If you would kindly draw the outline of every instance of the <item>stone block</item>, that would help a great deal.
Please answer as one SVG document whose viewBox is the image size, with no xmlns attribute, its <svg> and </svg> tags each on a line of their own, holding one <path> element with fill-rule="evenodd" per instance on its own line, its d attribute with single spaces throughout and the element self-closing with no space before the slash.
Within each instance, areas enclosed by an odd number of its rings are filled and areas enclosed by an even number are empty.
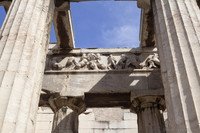
<svg viewBox="0 0 200 133">
<path fill-rule="evenodd" d="M 138 133 L 138 130 L 136 129 L 94 129 L 94 133 Z"/>
<path fill-rule="evenodd" d="M 86 121 L 91 120 L 95 120 L 95 117 L 93 113 L 89 113 L 87 114 L 83 114 L 79 115 L 79 121 Z"/>
<path fill-rule="evenodd" d="M 36 125 L 36 130 L 51 130 L 52 128 L 52 122 L 37 122 Z"/>
<path fill-rule="evenodd" d="M 42 130 L 36 129 L 35 133 L 51 133 L 52 130 Z"/>
<path fill-rule="evenodd" d="M 82 129 L 89 129 L 92 128 L 90 129 L 94 128 L 98 128 L 96 129 L 103 128 L 108 128 L 108 122 L 104 121 L 80 121 L 79 124 L 79 128 Z"/>
<path fill-rule="evenodd" d="M 137 125 L 137 121 L 132 120 L 128 121 L 129 120 L 125 121 L 110 121 L 109 124 L 109 128 L 114 128 L 119 129 L 122 128 L 120 129 L 131 128 L 137 128 L 138 126 Z"/>
<path fill-rule="evenodd" d="M 80 129 L 79 127 L 79 133 L 94 133 L 93 129 Z"/>
<path fill-rule="evenodd" d="M 137 122 L 137 114 L 131 113 L 124 113 L 124 120 L 136 120 Z"/>
<path fill-rule="evenodd" d="M 37 114 L 37 122 L 46 122 L 50 121 L 53 122 L 54 114 Z"/>
</svg>

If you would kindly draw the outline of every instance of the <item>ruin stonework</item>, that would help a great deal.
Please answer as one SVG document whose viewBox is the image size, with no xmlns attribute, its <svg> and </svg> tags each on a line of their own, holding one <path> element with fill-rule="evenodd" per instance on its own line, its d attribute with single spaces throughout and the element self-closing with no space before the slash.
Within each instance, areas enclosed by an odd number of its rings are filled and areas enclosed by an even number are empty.
<svg viewBox="0 0 200 133">
<path fill-rule="evenodd" d="M 200 127 L 200 54 L 200 12 L 198 0 L 137 0 L 137 5 L 141 9 L 140 48 L 81 49 L 75 48 L 73 30 L 71 19 L 70 2 L 94 1 L 96 0 L 71 0 L 67 1 L 57 0 L 2 0 L 0 3 L 5 9 L 7 14 L 0 31 L 0 132 L 3 133 L 115 133 L 200 133 Z M 53 21 L 57 40 L 57 44 L 49 44 L 50 30 Z"/>
</svg>

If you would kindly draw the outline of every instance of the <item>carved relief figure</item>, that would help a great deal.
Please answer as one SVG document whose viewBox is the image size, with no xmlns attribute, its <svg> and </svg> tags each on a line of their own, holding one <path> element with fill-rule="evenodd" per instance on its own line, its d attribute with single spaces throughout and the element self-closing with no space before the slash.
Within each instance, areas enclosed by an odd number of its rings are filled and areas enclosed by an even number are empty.
<svg viewBox="0 0 200 133">
<path fill-rule="evenodd" d="M 108 64 L 107 68 L 110 69 L 116 69 L 117 61 L 115 58 L 115 57 L 112 56 L 112 54 L 110 54 L 107 60 L 108 60 Z"/>
<path fill-rule="evenodd" d="M 106 64 L 105 66 L 102 62 L 101 64 L 101 56 L 98 52 L 96 55 L 96 57 L 97 67 L 102 70 L 106 69 Z"/>
<path fill-rule="evenodd" d="M 127 58 L 127 57 L 124 53 L 123 55 L 122 53 L 121 58 L 118 62 L 116 68 L 117 69 L 125 69 Z"/>
<path fill-rule="evenodd" d="M 141 64 L 139 61 L 138 56 L 134 54 L 130 54 L 126 55 L 127 54 L 122 54 L 118 60 L 111 54 L 107 57 L 107 63 L 103 60 L 104 61 L 103 64 L 101 58 L 106 56 L 102 56 L 98 53 L 91 53 L 85 54 L 85 53 L 80 57 L 72 57 L 58 58 L 52 59 L 52 66 L 54 69 L 61 70 L 64 68 L 65 68 L 68 70 L 81 70 L 79 69 L 86 70 L 103 70 L 107 69 L 109 70 L 113 69 L 117 70 L 124 69 L 140 69 L 145 68 L 143 69 L 159 68 L 160 66 L 160 61 L 158 55 L 159 54 L 149 55 Z"/>
<path fill-rule="evenodd" d="M 149 68 L 147 69 L 155 68 L 159 68 L 160 66 L 160 62 L 159 57 L 157 53 L 154 53 L 154 55 L 150 55 L 147 59 L 143 61 L 140 65 L 142 68 Z"/>
<path fill-rule="evenodd" d="M 62 61 L 63 60 L 56 59 L 58 58 L 53 58 L 52 61 L 52 67 L 55 69 L 60 70 L 65 67 L 65 66 Z"/>
<path fill-rule="evenodd" d="M 84 67 L 87 66 L 88 62 L 88 60 L 86 54 L 83 54 L 82 57 L 81 57 L 79 62 L 75 61 L 74 62 L 75 66 L 74 69 L 79 69 Z"/>
<path fill-rule="evenodd" d="M 101 55 L 99 54 L 90 53 L 88 54 L 83 54 L 79 61 L 76 60 L 76 58 L 72 57 L 69 58 L 66 64 L 66 67 L 70 69 L 74 69 L 78 70 L 82 68 L 86 68 L 87 66 L 87 68 L 92 70 L 99 69 L 106 69 L 106 66 L 102 63 L 101 62 Z"/>
<path fill-rule="evenodd" d="M 128 56 L 127 59 L 125 68 L 128 69 L 128 68 L 139 69 L 141 68 L 137 59 L 136 55 L 130 55 L 132 56 Z"/>
<path fill-rule="evenodd" d="M 136 55 L 130 55 L 128 56 L 124 54 L 123 55 L 122 53 L 121 58 L 118 62 L 115 68 L 116 69 L 131 69 L 129 68 L 134 69 L 139 69 L 140 67 L 139 63 L 137 59 Z"/>
</svg>

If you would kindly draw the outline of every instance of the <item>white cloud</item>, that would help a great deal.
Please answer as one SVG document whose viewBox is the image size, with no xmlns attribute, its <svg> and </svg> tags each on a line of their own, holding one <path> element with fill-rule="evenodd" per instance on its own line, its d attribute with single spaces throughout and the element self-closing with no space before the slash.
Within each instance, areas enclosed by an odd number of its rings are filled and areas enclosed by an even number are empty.
<svg viewBox="0 0 200 133">
<path fill-rule="evenodd" d="M 106 48 L 107 47 L 135 47 L 137 46 L 139 42 L 136 40 L 139 40 L 139 34 L 138 36 L 139 30 L 138 32 L 138 27 L 133 25 L 122 25 L 119 27 L 114 27 L 113 29 L 107 30 L 102 31 L 102 43 L 107 44 Z"/>
<path fill-rule="evenodd" d="M 137 7 L 135 3 L 135 5 L 131 4 L 120 4 L 120 3 L 116 6 L 109 6 L 109 16 L 112 17 L 115 21 L 112 22 L 112 26 L 110 27 L 102 26 L 102 32 L 101 36 L 102 40 L 102 44 L 106 44 L 107 45 L 103 47 L 137 47 L 139 44 L 139 31 L 140 15 L 140 11 Z"/>
</svg>

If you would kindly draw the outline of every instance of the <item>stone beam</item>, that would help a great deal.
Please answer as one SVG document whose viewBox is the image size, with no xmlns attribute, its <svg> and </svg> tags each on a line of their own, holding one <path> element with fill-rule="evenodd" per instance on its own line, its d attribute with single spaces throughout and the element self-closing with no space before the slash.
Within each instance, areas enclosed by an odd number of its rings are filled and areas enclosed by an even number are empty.
<svg viewBox="0 0 200 133">
<path fill-rule="evenodd" d="M 153 16 L 153 14 L 152 9 L 141 9 L 140 27 L 140 46 L 143 47 L 154 47 L 156 46 L 155 39 L 154 26 L 151 25 L 154 25 Z"/>
<path fill-rule="evenodd" d="M 61 4 L 57 2 L 56 1 L 56 5 L 54 13 L 54 18 L 53 20 L 54 26 L 57 42 L 60 48 L 65 49 L 73 49 L 75 47 L 74 42 L 74 38 L 73 27 L 71 15 L 70 6 L 69 2 L 64 2 Z"/>
<path fill-rule="evenodd" d="M 10 6 L 12 1 L 10 0 L 3 0 L 5 1 L 1 1 L 0 4 L 0 5 L 4 6 L 5 11 L 8 12 L 8 10 Z"/>
<path fill-rule="evenodd" d="M 109 93 L 85 93 L 84 98 L 86 106 L 87 107 L 115 107 L 130 108 L 131 103 L 130 102 L 130 92 L 114 92 L 116 93 L 111 92 Z"/>
<path fill-rule="evenodd" d="M 156 51 L 145 49 L 120 48 L 116 49 L 76 49 L 69 51 L 57 51 L 54 49 L 49 51 L 49 55 L 47 57 L 46 66 L 43 85 L 43 89 L 51 91 L 58 92 L 63 96 L 84 96 L 84 93 L 88 92 L 93 93 L 104 92 L 102 93 L 111 92 L 129 92 L 136 89 L 150 90 L 152 89 L 163 88 L 161 78 L 159 67 L 159 60 L 157 56 Z"/>
</svg>

